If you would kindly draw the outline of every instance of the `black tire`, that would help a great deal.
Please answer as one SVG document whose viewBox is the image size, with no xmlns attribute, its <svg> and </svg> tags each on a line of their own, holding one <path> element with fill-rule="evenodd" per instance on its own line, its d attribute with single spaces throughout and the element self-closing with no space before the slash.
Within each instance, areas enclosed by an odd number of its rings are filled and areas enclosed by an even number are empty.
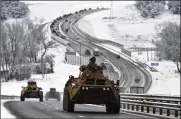
<svg viewBox="0 0 181 119">
<path fill-rule="evenodd" d="M 74 103 L 70 101 L 69 93 L 67 88 L 64 89 L 63 102 L 63 110 L 66 111 L 70 112 L 74 112 Z"/>
<path fill-rule="evenodd" d="M 58 93 L 57 91 L 57 101 L 60 101 L 61 100 L 60 95 L 59 91 Z"/>
<path fill-rule="evenodd" d="M 42 102 L 43 102 L 43 92 L 40 92 L 40 94 L 39 101 Z"/>
<path fill-rule="evenodd" d="M 120 97 L 119 97 L 117 102 L 111 102 L 106 104 L 106 109 L 107 113 L 118 114 L 120 111 Z"/>
<path fill-rule="evenodd" d="M 25 97 L 22 95 L 21 94 L 20 99 L 21 101 L 25 101 Z"/>
</svg>

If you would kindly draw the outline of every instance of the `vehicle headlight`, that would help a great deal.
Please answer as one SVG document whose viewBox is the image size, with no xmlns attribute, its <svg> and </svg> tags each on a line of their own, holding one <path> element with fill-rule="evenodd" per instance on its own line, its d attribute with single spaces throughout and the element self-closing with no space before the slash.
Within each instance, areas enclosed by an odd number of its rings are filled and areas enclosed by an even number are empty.
<svg viewBox="0 0 181 119">
<path fill-rule="evenodd" d="M 109 88 L 106 89 L 109 90 Z"/>
<path fill-rule="evenodd" d="M 103 90 L 106 90 L 106 88 L 103 88 Z"/>
</svg>

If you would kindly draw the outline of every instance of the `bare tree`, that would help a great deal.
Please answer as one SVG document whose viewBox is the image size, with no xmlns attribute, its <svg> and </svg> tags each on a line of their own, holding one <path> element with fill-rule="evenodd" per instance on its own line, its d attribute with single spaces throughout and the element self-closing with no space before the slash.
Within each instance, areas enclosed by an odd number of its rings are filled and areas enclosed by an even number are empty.
<svg viewBox="0 0 181 119">
<path fill-rule="evenodd" d="M 164 59 L 169 60 L 171 60 L 175 62 L 177 66 L 178 72 L 180 72 L 179 61 L 180 63 L 180 25 L 176 24 L 178 23 L 168 22 L 164 22 L 164 23 L 157 25 L 156 29 L 157 33 L 157 35 L 160 40 L 156 41 L 155 44 L 157 46 L 159 55 Z"/>
<path fill-rule="evenodd" d="M 41 19 L 31 20 L 30 18 L 26 18 L 26 19 L 19 21 L 18 21 L 11 23 L 7 23 L 3 24 L 1 28 L 0 55 L 1 55 L 0 59 L 1 63 L 1 67 L 4 73 L 6 79 L 7 81 L 9 77 L 12 78 L 18 78 L 18 80 L 22 80 L 29 77 L 31 72 L 30 69 L 31 71 L 30 65 L 31 67 L 32 63 L 37 63 L 40 59 L 41 67 L 41 72 L 45 73 L 44 68 L 45 70 L 44 62 L 46 53 L 49 48 L 53 47 L 54 43 L 55 42 L 47 40 L 46 35 L 46 31 L 43 30 L 44 26 Z M 9 72 L 4 71 L 9 68 Z"/>
</svg>

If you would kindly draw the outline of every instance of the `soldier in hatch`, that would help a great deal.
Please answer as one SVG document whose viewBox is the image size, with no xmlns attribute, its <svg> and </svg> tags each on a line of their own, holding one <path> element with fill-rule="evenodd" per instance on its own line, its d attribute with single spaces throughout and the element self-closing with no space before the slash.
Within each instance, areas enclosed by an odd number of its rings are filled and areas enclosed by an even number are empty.
<svg viewBox="0 0 181 119">
<path fill-rule="evenodd" d="M 37 86 L 35 81 L 32 81 L 30 80 L 26 83 L 28 84 L 26 88 L 27 93 L 28 92 L 32 90 L 36 90 Z"/>
<path fill-rule="evenodd" d="M 92 71 L 93 73 L 96 72 L 98 64 L 97 66 L 96 62 L 96 58 L 94 57 L 93 57 L 89 59 L 89 64 L 87 65 L 87 69 Z"/>
</svg>

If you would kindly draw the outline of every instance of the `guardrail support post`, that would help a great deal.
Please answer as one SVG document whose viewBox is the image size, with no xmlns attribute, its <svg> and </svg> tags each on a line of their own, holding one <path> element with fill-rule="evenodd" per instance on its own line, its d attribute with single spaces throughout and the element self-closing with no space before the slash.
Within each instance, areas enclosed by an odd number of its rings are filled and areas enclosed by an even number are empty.
<svg viewBox="0 0 181 119">
<path fill-rule="evenodd" d="M 170 109 L 167 109 L 167 116 L 170 116 Z M 167 103 L 170 103 L 170 101 L 167 101 Z"/>
<path fill-rule="evenodd" d="M 178 112 L 179 111 L 175 110 L 175 117 L 178 117 Z"/>
<path fill-rule="evenodd" d="M 170 116 L 170 111 L 171 110 L 167 109 L 167 116 Z"/>
<path fill-rule="evenodd" d="M 132 105 L 132 110 L 134 110 L 134 105 Z"/>
<path fill-rule="evenodd" d="M 140 110 L 139 109 L 139 105 L 136 105 L 136 111 Z"/>
<path fill-rule="evenodd" d="M 129 110 L 130 109 L 130 105 L 128 103 L 127 105 L 127 109 Z"/>
<path fill-rule="evenodd" d="M 144 106 L 141 106 L 141 112 L 145 111 L 144 110 Z"/>
<path fill-rule="evenodd" d="M 147 106 L 147 113 L 149 113 L 149 106 Z"/>
<path fill-rule="evenodd" d="M 175 110 L 175 117 L 178 117 L 178 110 Z M 178 104 L 176 101 L 175 104 Z"/>
<path fill-rule="evenodd" d="M 162 108 L 159 109 L 160 115 L 162 115 Z"/>
<path fill-rule="evenodd" d="M 127 104 L 123 104 L 123 109 L 125 109 L 125 105 Z"/>
<path fill-rule="evenodd" d="M 153 114 L 155 114 L 156 110 L 155 106 L 154 108 L 153 106 Z"/>
</svg>

